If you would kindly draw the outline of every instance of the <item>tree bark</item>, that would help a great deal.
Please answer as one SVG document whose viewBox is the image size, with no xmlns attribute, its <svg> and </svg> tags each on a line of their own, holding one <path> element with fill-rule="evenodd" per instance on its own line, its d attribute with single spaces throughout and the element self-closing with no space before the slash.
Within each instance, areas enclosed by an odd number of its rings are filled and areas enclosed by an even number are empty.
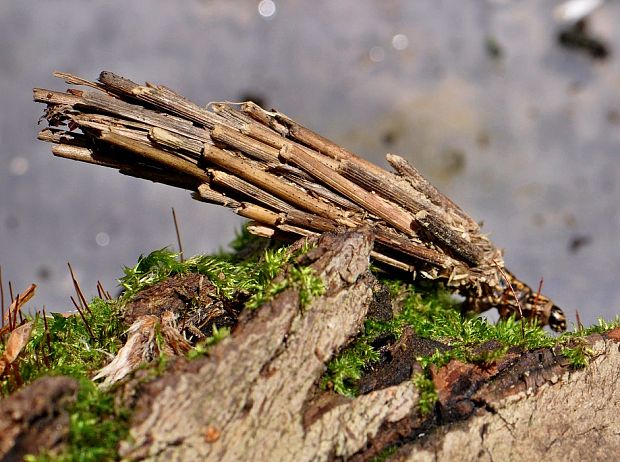
<svg viewBox="0 0 620 462">
<path fill-rule="evenodd" d="M 512 351 L 490 368 L 454 362 L 432 372 L 439 399 L 435 412 L 429 416 L 419 414 L 419 394 L 410 378 L 413 371 L 420 370 L 413 358 L 430 345 L 407 331 L 392 350 L 392 362 L 365 379 L 362 395 L 352 399 L 321 391 L 318 383 L 327 362 L 359 332 L 371 306 L 376 303 L 376 281 L 368 271 L 369 254 L 372 247 L 372 234 L 364 231 L 335 235 L 325 234 L 307 258 L 328 289 L 306 307 L 299 306 L 299 293 L 293 289 L 286 290 L 255 312 L 244 313 L 232 335 L 214 347 L 208 357 L 192 361 L 179 360 L 165 375 L 141 388 L 135 407 L 130 437 L 121 447 L 121 456 L 135 460 L 259 460 L 264 461 L 369 460 L 390 447 L 399 448 L 388 460 L 408 461 L 429 460 L 607 460 L 620 441 L 618 372 L 620 368 L 619 331 L 588 338 L 596 357 L 586 370 L 572 370 L 567 361 L 549 349 L 532 352 Z M 390 368 L 407 371 L 405 377 Z"/>
<path fill-rule="evenodd" d="M 401 462 L 473 460 L 488 461 L 585 461 L 600 461 L 615 460 L 620 448 L 620 353 L 619 349 L 620 329 L 616 329 L 605 338 L 596 335 L 590 338 L 596 359 L 585 369 L 576 371 L 565 370 L 549 377 L 539 388 L 534 385 L 526 390 L 488 404 L 486 408 L 468 420 L 438 428 L 422 441 L 405 445 L 389 460 Z"/>
<path fill-rule="evenodd" d="M 359 381 L 359 397 L 349 399 L 319 387 L 326 364 L 360 332 L 367 317 L 384 319 L 391 315 L 392 303 L 386 290 L 367 269 L 374 236 L 368 229 L 321 236 L 316 247 L 298 261 L 311 267 L 324 283 L 326 292 L 302 307 L 298 289 L 287 289 L 257 310 L 242 312 L 231 335 L 213 347 L 207 356 L 192 360 L 177 356 L 155 380 L 148 369 L 139 370 L 115 392 L 133 410 L 129 437 L 120 445 L 120 456 L 127 460 L 302 461 L 369 461 L 379 455 L 390 461 L 514 460 L 611 460 L 620 447 L 620 328 L 581 339 L 594 357 L 587 368 L 576 370 L 553 348 L 525 351 L 514 348 L 491 364 L 467 364 L 455 360 L 430 372 L 439 400 L 429 414 L 420 413 L 420 395 L 411 378 L 423 369 L 415 359 L 449 347 L 438 342 L 417 337 L 412 328 L 404 328 L 401 337 L 385 347 L 385 358 Z M 0 403 L 0 460 L 12 460 L 47 449 L 60 450 L 69 436 L 69 419 L 65 407 L 76 399 L 77 382 L 67 378 L 43 378 Z M 165 307 L 145 295 L 158 293 L 168 310 L 197 289 L 202 301 L 213 308 L 220 306 L 209 294 L 209 283 L 192 274 L 182 278 L 173 278 L 141 293 L 127 316 L 156 315 Z M 498 348 L 492 341 L 479 346 L 481 353 Z"/>
<path fill-rule="evenodd" d="M 69 415 L 67 408 L 75 401 L 78 389 L 78 381 L 67 377 L 46 377 L 35 381 L 27 387 L 15 393 L 8 398 L 0 401 L 0 461 L 22 461 L 26 454 L 35 454 L 43 450 L 58 451 L 65 447 L 69 437 Z"/>
<path fill-rule="evenodd" d="M 375 435 L 383 423 L 401 420 L 415 409 L 418 395 L 410 381 L 350 400 L 337 396 L 321 397 L 317 385 L 326 362 L 360 330 L 373 298 L 371 287 L 373 278 L 368 271 L 369 254 L 373 244 L 371 232 L 354 232 L 341 235 L 326 235 L 307 258 L 315 261 L 310 265 L 322 279 L 327 289 L 324 295 L 315 299 L 305 308 L 299 307 L 299 293 L 293 289 L 286 290 L 255 312 L 247 314 L 231 337 L 216 346 L 209 357 L 186 364 L 185 369 L 164 376 L 147 390 L 137 404 L 136 422 L 131 431 L 131 442 L 123 445 L 121 454 L 129 458 L 159 460 L 325 460 L 336 457 L 346 458 L 362 449 L 368 438 Z"/>
</svg>

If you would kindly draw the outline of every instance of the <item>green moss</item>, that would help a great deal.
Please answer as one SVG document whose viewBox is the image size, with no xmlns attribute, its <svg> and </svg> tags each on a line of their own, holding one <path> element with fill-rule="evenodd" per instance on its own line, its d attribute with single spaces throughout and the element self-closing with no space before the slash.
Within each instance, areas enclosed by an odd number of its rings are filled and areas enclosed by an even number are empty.
<svg viewBox="0 0 620 462">
<path fill-rule="evenodd" d="M 100 390 L 90 380 L 82 380 L 77 402 L 71 412 L 71 425 L 70 448 L 68 454 L 68 460 L 91 461 L 110 459 L 116 456 L 118 443 L 128 434 L 128 413 L 115 405 L 113 396 Z"/>
<path fill-rule="evenodd" d="M 431 378 L 426 373 L 422 372 L 415 375 L 412 380 L 419 394 L 419 409 L 422 416 L 426 416 L 432 413 L 435 407 L 435 405 L 438 399 L 438 395 L 434 384 Z"/>
<path fill-rule="evenodd" d="M 581 337 L 597 333 L 601 334 L 620 327 L 620 315 L 617 315 L 613 320 L 607 321 L 601 318 L 598 319 L 598 324 L 586 328 L 580 327 L 576 328 L 574 332 L 568 332 L 563 335 L 563 337 Z"/>
<path fill-rule="evenodd" d="M 380 358 L 379 352 L 370 345 L 372 334 L 363 334 L 353 345 L 345 350 L 327 365 L 327 371 L 322 380 L 322 387 L 325 389 L 332 389 L 338 393 L 347 396 L 352 397 L 357 395 L 356 383 L 361 377 L 364 369 L 371 364 L 377 362 Z"/>
<path fill-rule="evenodd" d="M 584 341 L 584 337 L 597 333 L 601 334 L 620 327 L 620 316 L 616 316 L 612 321 L 607 321 L 599 317 L 597 324 L 586 328 L 578 327 L 572 332 L 567 332 L 558 337 L 557 341 L 557 345 L 561 347 L 560 354 L 569 360 L 569 364 L 575 368 L 583 368 L 588 366 L 594 354 L 594 352 L 586 341 Z"/>
<path fill-rule="evenodd" d="M 95 297 L 84 314 L 87 323 L 78 315 L 69 316 L 55 312 L 45 320 L 37 314 L 33 319 L 34 325 L 29 342 L 19 359 L 19 372 L 24 382 L 29 383 L 39 377 L 46 375 L 66 375 L 78 378 L 90 377 L 97 370 L 107 363 L 113 357 L 123 344 L 123 328 L 118 314 L 120 305 L 115 301 L 105 301 Z M 12 390 L 11 378 L 5 375 L 0 380 L 0 392 L 7 396 Z"/>
<path fill-rule="evenodd" d="M 117 447 L 119 442 L 127 436 L 129 424 L 127 411 L 120 409 L 115 405 L 113 396 L 98 389 L 90 380 L 82 379 L 75 404 L 69 409 L 70 417 L 70 426 L 69 445 L 65 452 L 58 454 L 40 454 L 36 456 L 27 456 L 25 460 L 29 462 L 91 462 L 111 460 L 117 459 Z"/>
<path fill-rule="evenodd" d="M 30 341 L 20 357 L 18 364 L 21 377 L 26 384 L 44 375 L 67 375 L 80 379 L 80 386 L 75 404 L 69 409 L 70 417 L 70 429 L 69 444 L 66 452 L 54 455 L 46 454 L 31 456 L 26 460 L 39 461 L 95 461 L 116 459 L 117 444 L 128 432 L 128 413 L 115 404 L 113 395 L 100 390 L 96 386 L 89 378 L 95 371 L 104 366 L 122 345 L 123 329 L 118 316 L 119 304 L 114 301 L 106 301 L 96 298 L 89 305 L 89 309 L 84 312 L 86 323 L 78 315 L 68 316 L 56 313 L 47 319 L 48 330 L 41 315 L 34 318 L 34 326 Z M 3 394 L 7 395 L 13 388 L 10 377 L 4 376 L 1 382 Z"/>
<path fill-rule="evenodd" d="M 198 342 L 194 348 L 188 352 L 188 359 L 194 359 L 206 355 L 213 346 L 221 341 L 225 338 L 229 336 L 231 331 L 229 327 L 223 327 L 219 328 L 214 324 L 212 327 L 213 333 L 212 335 Z"/>
<path fill-rule="evenodd" d="M 574 342 L 570 345 L 566 345 L 561 349 L 560 354 L 569 360 L 570 365 L 575 368 L 578 369 L 588 366 L 594 354 L 594 352 L 583 339 L 578 339 L 578 341 Z"/>
<path fill-rule="evenodd" d="M 377 340 L 386 337 L 398 340 L 405 325 L 412 328 L 416 336 L 441 342 L 448 347 L 448 351 L 437 351 L 430 355 L 416 358 L 427 373 L 431 365 L 440 367 L 455 359 L 466 363 L 491 364 L 503 356 L 510 347 L 519 347 L 526 350 L 566 345 L 562 352 L 575 367 L 586 365 L 590 350 L 575 345 L 575 338 L 612 329 L 620 324 L 618 319 L 610 323 L 599 320 L 599 326 L 555 337 L 537 325 L 510 318 L 493 324 L 480 317 L 463 315 L 448 292 L 440 285 L 415 286 L 388 279 L 383 281 L 390 289 L 392 296 L 400 300 L 401 309 L 392 320 L 385 322 L 366 320 L 363 332 L 330 362 L 321 383 L 323 387 L 347 396 L 355 396 L 357 392 L 357 383 L 365 371 L 382 358 L 376 346 Z M 498 348 L 479 350 L 478 346 L 492 340 Z"/>
<path fill-rule="evenodd" d="M 292 286 L 298 288 L 299 292 L 300 302 L 301 307 L 304 308 L 311 302 L 313 298 L 321 296 L 325 291 L 325 287 L 321 279 L 313 273 L 312 267 L 295 266 L 292 270 L 290 276 Z"/>
<path fill-rule="evenodd" d="M 273 279 L 270 281 L 265 281 L 264 285 L 259 286 L 257 291 L 252 295 L 246 304 L 246 308 L 251 309 L 255 309 L 272 299 L 278 294 L 288 288 L 293 288 L 299 290 L 299 299 L 301 308 L 305 308 L 315 296 L 319 296 L 324 293 L 325 288 L 321 279 L 313 273 L 313 268 L 295 265 L 292 265 L 286 277 L 282 279 Z"/>
<path fill-rule="evenodd" d="M 173 275 L 191 273 L 205 274 L 217 288 L 219 295 L 231 299 L 241 294 L 249 297 L 245 307 L 252 309 L 257 308 L 288 287 L 297 287 L 300 291 L 302 304 L 307 303 L 313 296 L 322 293 L 322 285 L 319 278 L 315 277 L 309 268 L 294 264 L 294 259 L 309 250 L 309 246 L 303 246 L 298 252 L 292 252 L 286 247 L 265 250 L 239 262 L 235 254 L 203 255 L 193 257 L 182 262 L 178 260 L 178 255 L 166 249 L 157 250 L 146 256 L 141 256 L 134 267 L 124 269 L 125 274 L 119 281 L 124 290 L 122 301 L 127 301 L 138 292 L 159 282 Z M 293 265 L 287 278 L 274 280 L 287 263 Z M 240 238 L 240 242 L 245 242 L 245 238 Z"/>
</svg>

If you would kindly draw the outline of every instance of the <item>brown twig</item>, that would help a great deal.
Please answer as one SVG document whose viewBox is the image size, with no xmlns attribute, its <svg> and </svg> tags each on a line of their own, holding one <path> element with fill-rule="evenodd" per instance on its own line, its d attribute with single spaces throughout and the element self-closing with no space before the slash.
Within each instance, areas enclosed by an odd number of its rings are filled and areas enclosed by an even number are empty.
<svg viewBox="0 0 620 462">
<path fill-rule="evenodd" d="M 103 300 L 104 300 L 108 301 L 112 299 L 111 295 L 104 288 L 101 282 L 98 279 L 97 284 L 97 289 L 99 297 Z"/>
<path fill-rule="evenodd" d="M 95 342 L 96 338 L 84 314 L 84 313 L 78 304 L 73 297 L 74 296 L 70 296 L 70 299 L 78 312 L 88 332 L 91 339 Z"/>
<path fill-rule="evenodd" d="M 512 284 L 510 281 L 510 279 L 502 267 L 497 264 L 497 262 L 493 261 L 496 267 L 500 272 L 502 276 L 507 284 L 513 296 L 517 306 L 521 321 L 521 328 L 522 338 L 525 338 L 524 322 L 523 311 L 520 301 Z"/>
<path fill-rule="evenodd" d="M 12 306 L 13 309 L 9 311 L 9 326 L 11 331 L 15 329 L 17 326 L 17 316 L 18 312 L 21 307 L 22 303 L 20 303 L 21 294 L 18 294 L 16 297 Z M 12 313 L 12 321 L 11 318 L 11 311 Z"/>
<path fill-rule="evenodd" d="M 580 318 L 579 312 L 577 309 L 575 313 L 576 315 L 577 332 L 578 331 L 582 331 L 584 328 Z"/>
<path fill-rule="evenodd" d="M 89 307 L 88 308 L 88 303 L 83 293 L 78 280 L 77 279 L 70 263 L 68 262 L 68 266 L 73 284 L 81 306 L 90 314 L 93 315 Z"/>
<path fill-rule="evenodd" d="M 48 348 L 48 352 L 49 356 L 44 354 L 43 355 L 44 360 L 46 367 L 50 368 L 50 363 L 49 359 L 52 356 L 53 352 L 52 353 L 51 337 L 47 320 L 45 305 L 42 309 L 42 313 L 44 324 L 46 344 Z"/>
<path fill-rule="evenodd" d="M 174 207 L 172 207 L 172 214 L 177 240 L 177 242 L 179 250 L 179 256 L 180 262 L 184 262 L 183 252 L 183 248 L 177 218 L 176 213 Z"/>
<path fill-rule="evenodd" d="M 534 300 L 534 305 L 537 306 L 540 299 L 542 293 L 542 289 L 544 281 L 543 277 L 541 277 L 539 283 L 537 292 Z"/>
</svg>

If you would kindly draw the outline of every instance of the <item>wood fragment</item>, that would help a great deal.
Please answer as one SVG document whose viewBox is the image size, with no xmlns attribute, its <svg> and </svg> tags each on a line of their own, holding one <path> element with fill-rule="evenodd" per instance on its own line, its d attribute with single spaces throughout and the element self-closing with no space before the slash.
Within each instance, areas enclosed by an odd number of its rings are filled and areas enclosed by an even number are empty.
<svg viewBox="0 0 620 462">
<path fill-rule="evenodd" d="M 82 101 L 82 98 L 73 94 L 42 89 L 40 88 L 33 88 L 33 97 L 34 101 L 51 105 L 55 105 L 72 106 Z"/>
<path fill-rule="evenodd" d="M 249 101 L 241 105 L 241 111 L 249 115 L 253 119 L 265 126 L 269 127 L 283 137 L 287 137 L 289 133 L 288 129 L 282 124 L 277 121 L 274 117 L 262 108 L 253 102 Z"/>
<path fill-rule="evenodd" d="M 226 196 L 226 195 L 213 190 L 208 183 L 204 183 L 199 185 L 196 192 L 193 196 L 195 199 L 214 204 L 235 209 L 241 206 L 239 202 Z"/>
<path fill-rule="evenodd" d="M 254 168 L 244 160 L 214 146 L 205 145 L 204 150 L 204 156 L 205 160 L 212 163 L 249 182 L 256 186 L 261 188 L 303 209 L 331 219 L 335 219 L 344 218 L 341 212 L 336 208 L 330 205 L 317 200 L 311 197 L 305 192 L 297 187 L 285 182 L 274 175 Z"/>
<path fill-rule="evenodd" d="M 64 144 L 59 144 L 52 147 L 51 150 L 55 156 L 78 161 L 92 164 L 114 168 L 121 168 L 123 165 L 113 160 L 103 160 L 96 157 L 93 151 L 88 148 Z"/>
<path fill-rule="evenodd" d="M 157 144 L 170 150 L 174 150 L 189 153 L 196 159 L 200 158 L 202 152 L 203 142 L 177 134 L 168 131 L 162 128 L 156 127 L 152 127 L 149 131 L 149 139 Z"/>
<path fill-rule="evenodd" d="M 102 71 L 98 78 L 99 81 L 105 89 L 120 96 L 128 97 L 132 99 L 134 98 L 133 89 L 139 86 L 137 83 L 108 71 Z"/>
<path fill-rule="evenodd" d="M 386 221 L 405 234 L 411 237 L 415 234 L 412 229 L 413 217 L 400 208 L 375 194 L 362 188 L 356 184 L 335 173 L 322 163 L 317 161 L 303 150 L 291 145 L 283 147 L 280 154 L 284 159 L 293 163 L 311 175 L 324 184 L 337 191 Z"/>
<path fill-rule="evenodd" d="M 211 131 L 211 138 L 247 154 L 251 157 L 264 162 L 273 162 L 278 160 L 279 150 L 264 144 L 253 138 L 246 136 L 231 128 L 220 124 L 216 124 Z"/>
<path fill-rule="evenodd" d="M 67 84 L 71 85 L 75 85 L 88 86 L 94 88 L 98 90 L 103 90 L 103 86 L 95 82 L 90 81 L 66 72 L 56 71 L 52 73 L 56 77 L 64 80 Z"/>
<path fill-rule="evenodd" d="M 42 130 L 38 133 L 37 138 L 42 141 L 58 144 L 86 147 L 87 139 L 85 135 L 78 133 L 52 128 L 47 128 Z"/>
<path fill-rule="evenodd" d="M 103 132 L 100 137 L 102 141 L 126 150 L 138 155 L 145 159 L 156 163 L 187 175 L 192 176 L 201 181 L 208 182 L 209 178 L 205 171 L 194 164 L 171 155 L 164 151 L 143 143 L 138 142 L 129 138 L 114 132 Z"/>
<path fill-rule="evenodd" d="M 291 205 L 258 187 L 238 177 L 222 171 L 210 170 L 209 172 L 212 178 L 212 184 L 219 186 L 229 191 L 239 193 L 244 195 L 266 205 L 272 209 L 284 212 L 289 212 L 294 209 Z"/>
<path fill-rule="evenodd" d="M 472 226 L 476 229 L 479 228 L 475 221 L 470 218 L 465 212 L 446 196 L 440 192 L 410 164 L 402 157 L 392 154 L 387 154 L 386 159 L 390 165 L 400 173 L 406 180 L 410 182 L 413 187 L 424 194 L 434 203 L 439 206 L 453 211 L 463 218 Z"/>
<path fill-rule="evenodd" d="M 167 88 L 162 86 L 137 86 L 131 90 L 132 95 L 138 99 L 154 105 L 180 117 L 200 124 L 207 128 L 212 129 L 217 124 L 225 124 L 225 120 L 213 113 L 202 108 L 178 94 Z"/>
</svg>

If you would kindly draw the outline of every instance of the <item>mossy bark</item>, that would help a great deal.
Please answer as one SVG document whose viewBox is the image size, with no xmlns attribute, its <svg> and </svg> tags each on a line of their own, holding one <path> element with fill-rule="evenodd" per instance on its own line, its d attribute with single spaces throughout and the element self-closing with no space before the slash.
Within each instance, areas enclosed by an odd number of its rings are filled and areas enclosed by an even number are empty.
<svg viewBox="0 0 620 462">
<path fill-rule="evenodd" d="M 125 310 L 127 324 L 136 316 L 156 316 L 167 310 L 208 307 L 215 317 L 226 312 L 226 325 L 234 325 L 231 335 L 208 349 L 208 355 L 191 360 L 183 356 L 167 359 L 154 368 L 141 368 L 108 392 L 116 394 L 117 402 L 132 411 L 129 436 L 119 447 L 119 456 L 127 460 L 274 460 L 424 461 L 479 460 L 609 460 L 618 449 L 620 432 L 620 386 L 620 328 L 580 339 L 578 344 L 592 358 L 588 367 L 577 370 L 558 347 L 528 351 L 517 346 L 507 349 L 494 339 L 472 346 L 471 357 L 483 359 L 469 364 L 454 359 L 441 367 L 422 367 L 418 358 L 449 351 L 453 346 L 419 336 L 413 327 L 404 326 L 399 336 L 381 338 L 381 359 L 365 372 L 357 384 L 358 397 L 340 396 L 324 386 L 326 364 L 354 342 L 368 318 L 387 320 L 400 306 L 368 269 L 374 235 L 368 230 L 323 235 L 315 247 L 296 261 L 321 279 L 325 290 L 302 304 L 299 286 L 290 285 L 256 310 L 223 309 L 209 283 L 194 273 L 166 280 L 136 296 Z M 61 451 L 70 431 L 66 404 L 75 401 L 77 383 L 67 378 L 44 378 L 0 402 L 0 454 L 5 461 L 46 450 Z M 286 278 L 286 268 L 275 278 Z"/>
<path fill-rule="evenodd" d="M 61 451 L 65 448 L 69 438 L 69 414 L 68 409 L 75 401 L 79 385 L 76 380 L 66 377 L 44 377 L 34 382 L 27 387 L 11 395 L 10 399 L 0 400 L 0 461 L 21 461 L 26 455 L 43 451 L 56 452 Z"/>
<path fill-rule="evenodd" d="M 600 460 L 616 446 L 620 422 L 615 411 L 620 403 L 620 393 L 617 388 L 619 359 L 617 333 L 589 338 L 596 357 L 586 370 L 574 371 L 566 359 L 547 348 L 531 352 L 511 350 L 501 359 L 488 364 L 471 365 L 455 361 L 431 372 L 439 400 L 429 415 L 420 411 L 421 396 L 411 377 L 422 370 L 415 361 L 405 361 L 436 347 L 408 332 L 389 348 L 387 358 L 362 380 L 361 395 L 352 399 L 321 390 L 319 383 L 327 362 L 360 332 L 370 307 L 376 303 L 377 281 L 368 271 L 368 257 L 373 241 L 369 232 L 353 232 L 340 235 L 325 235 L 307 258 L 328 289 L 302 309 L 297 290 L 287 289 L 257 311 L 243 314 L 231 336 L 214 347 L 209 356 L 189 362 L 179 359 L 169 372 L 142 388 L 136 403 L 130 437 L 121 447 L 121 456 L 138 460 L 370 460 L 380 454 L 391 460 L 487 460 L 577 459 L 586 454 Z M 599 446 L 592 452 L 590 439 L 594 436 Z"/>
</svg>

